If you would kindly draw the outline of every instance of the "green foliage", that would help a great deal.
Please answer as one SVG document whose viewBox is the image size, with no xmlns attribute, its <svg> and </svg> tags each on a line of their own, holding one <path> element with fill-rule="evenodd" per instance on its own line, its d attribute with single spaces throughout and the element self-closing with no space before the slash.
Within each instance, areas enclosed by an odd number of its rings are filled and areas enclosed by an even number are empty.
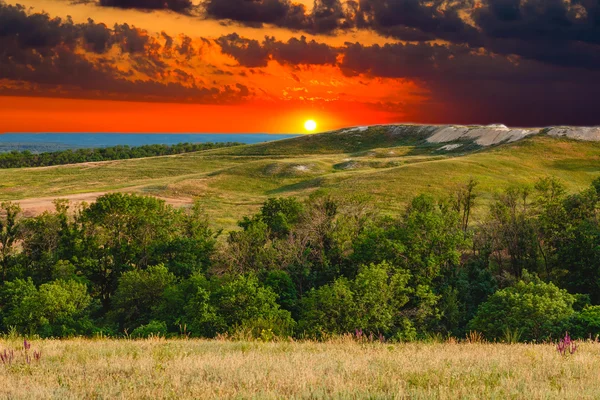
<svg viewBox="0 0 600 400">
<path fill-rule="evenodd" d="M 575 313 L 568 322 L 567 329 L 573 338 L 588 339 L 597 339 L 600 335 L 600 306 L 588 306 L 579 312 Z"/>
<path fill-rule="evenodd" d="M 149 261 L 154 264 L 165 264 L 176 276 L 186 278 L 197 272 L 206 272 L 211 265 L 211 256 L 215 253 L 217 239 L 220 233 L 212 230 L 208 221 L 208 217 L 197 201 L 191 209 L 174 215 L 170 234 L 168 239 L 154 241 Z"/>
<path fill-rule="evenodd" d="M 262 279 L 265 285 L 278 295 L 278 302 L 282 308 L 293 313 L 297 312 L 298 293 L 293 281 L 287 272 L 279 270 L 275 270 L 271 271 L 267 271 Z"/>
<path fill-rule="evenodd" d="M 8 202 L 4 202 L 0 204 L 0 261 L 1 275 L 3 280 L 7 279 L 16 241 L 20 238 L 20 226 L 17 220 L 17 218 L 20 212 L 20 208 L 17 204 L 13 204 Z"/>
<path fill-rule="evenodd" d="M 57 336 L 68 336 L 85 333 L 91 326 L 87 319 L 86 312 L 91 303 L 91 298 L 88 294 L 86 286 L 73 280 L 66 281 L 60 280 L 43 284 L 37 289 L 31 280 L 24 280 L 18 279 L 11 282 L 6 282 L 2 288 L 2 301 L 4 305 L 2 309 L 2 322 L 5 327 L 14 326 L 21 332 L 30 334 L 37 333 L 44 337 Z"/>
<path fill-rule="evenodd" d="M 259 326 L 264 329 L 264 321 L 269 321 L 269 328 L 277 329 L 277 333 L 282 335 L 291 333 L 290 329 L 293 325 L 293 321 L 289 312 L 281 309 L 277 302 L 277 296 L 271 288 L 262 286 L 256 277 L 250 274 L 238 276 L 232 279 L 225 278 L 212 292 L 210 301 L 214 308 L 216 316 L 215 325 L 218 333 L 234 329 L 239 326 Z"/>
<path fill-rule="evenodd" d="M 284 237 L 289 234 L 294 225 L 299 221 L 302 211 L 302 205 L 296 198 L 271 198 L 264 203 L 261 209 L 260 218 L 267 226 L 274 237 Z"/>
<path fill-rule="evenodd" d="M 487 301 L 480 305 L 476 314 L 469 324 L 469 328 L 481 332 L 489 340 L 498 340 L 506 336 L 506 331 L 514 332 L 519 331 L 521 339 L 529 341 L 534 340 L 540 341 L 560 335 L 567 320 L 574 314 L 573 305 L 575 301 L 575 297 L 564 290 L 551 283 L 545 283 L 536 278 L 529 282 L 519 281 L 515 285 L 498 291 L 489 297 Z"/>
<path fill-rule="evenodd" d="M 600 236 L 597 182 L 582 192 L 568 195 L 558 180 L 544 177 L 533 189 L 513 188 L 497 195 L 486 218 L 473 225 L 471 216 L 475 198 L 473 181 L 444 201 L 425 194 L 415 197 L 402 215 L 381 217 L 369 197 L 359 196 L 341 198 L 317 192 L 304 203 L 290 197 L 267 200 L 258 213 L 239 222 L 239 228 L 220 242 L 199 202 L 190 208 L 176 209 L 155 198 L 117 193 L 101 196 L 95 203 L 72 209 L 66 201 L 57 201 L 55 210 L 29 219 L 20 216 L 18 207 L 5 204 L 0 216 L 0 249 L 4 280 L 0 292 L 0 328 L 49 336 L 91 335 L 99 331 L 116 335 L 134 331 L 140 336 L 184 333 L 199 337 L 212 337 L 222 334 L 268 341 L 287 335 L 312 336 L 360 332 L 398 340 L 453 336 L 462 337 L 470 330 L 481 330 L 489 339 L 507 341 L 542 340 L 571 329 L 575 336 L 584 337 L 598 333 L 597 306 L 600 301 Z M 526 267 L 545 280 L 531 278 Z"/>
<path fill-rule="evenodd" d="M 148 324 L 140 326 L 134 329 L 131 333 L 131 338 L 138 338 L 161 337 L 165 337 L 167 334 L 167 324 L 162 321 L 151 320 Z"/>
<path fill-rule="evenodd" d="M 163 295 L 166 289 L 175 283 L 176 277 L 163 265 L 149 267 L 145 270 L 139 270 L 129 271 L 122 274 L 118 281 L 118 287 L 112 299 L 113 310 L 111 313 L 112 319 L 116 322 L 123 328 L 130 330 L 138 326 L 148 323 L 151 319 L 158 306 L 161 304 Z"/>
<path fill-rule="evenodd" d="M 338 278 L 331 284 L 312 290 L 303 301 L 303 311 L 299 326 L 300 331 L 310 336 L 317 336 L 323 333 L 332 334 L 352 333 L 359 328 L 366 333 L 383 334 L 390 336 L 405 337 L 408 331 L 412 337 L 414 329 L 412 321 L 413 312 L 405 307 L 412 296 L 419 296 L 419 289 L 415 290 L 409 287 L 410 275 L 407 271 L 394 268 L 386 263 L 362 267 L 355 279 L 351 281 L 345 278 Z"/>
</svg>

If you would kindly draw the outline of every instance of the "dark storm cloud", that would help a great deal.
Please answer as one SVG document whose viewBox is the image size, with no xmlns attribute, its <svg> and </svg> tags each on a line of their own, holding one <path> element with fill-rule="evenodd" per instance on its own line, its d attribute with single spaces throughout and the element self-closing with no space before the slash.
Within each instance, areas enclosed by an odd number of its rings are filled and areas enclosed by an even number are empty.
<svg viewBox="0 0 600 400">
<path fill-rule="evenodd" d="M 300 30 L 312 33 L 332 33 L 336 31 L 357 28 L 372 29 L 383 35 L 400 39 L 420 41 L 438 39 L 464 42 L 478 40 L 478 30 L 464 22 L 459 13 L 463 10 L 472 8 L 473 4 L 472 0 L 320 0 L 315 1 L 312 10 L 307 10 L 305 6 L 288 0 L 205 0 L 203 4 L 207 18 L 235 21 L 249 26 L 260 27 L 264 24 L 270 24 L 293 30 Z"/>
<path fill-rule="evenodd" d="M 286 42 L 278 41 L 273 37 L 266 37 L 262 43 L 256 40 L 242 38 L 238 34 L 234 33 L 229 35 L 223 36 L 216 40 L 222 50 L 222 52 L 231 56 L 242 66 L 251 68 L 267 66 L 269 60 L 272 59 L 282 64 L 301 65 L 314 65 L 335 64 L 338 50 L 325 44 L 316 42 L 315 40 L 308 41 L 303 35 L 300 39 L 292 38 Z"/>
<path fill-rule="evenodd" d="M 166 9 L 181 13 L 186 13 L 193 9 L 193 3 L 189 0 L 99 0 L 98 5 L 104 7 L 113 7 L 127 9 L 157 10 Z"/>
<path fill-rule="evenodd" d="M 487 0 L 484 7 L 475 11 L 474 16 L 478 25 L 488 36 L 498 38 L 526 40 L 561 41 L 579 41 L 589 43 L 600 44 L 600 3 L 596 0 Z"/>
<path fill-rule="evenodd" d="M 269 24 L 293 30 L 300 30 L 317 34 L 322 33 L 327 34 L 341 28 L 348 28 L 352 26 L 347 9 L 340 0 L 315 0 L 313 11 L 308 11 L 304 5 L 287 0 L 204 0 L 203 5 L 207 18 L 235 21 L 248 26 L 261 27 L 265 24 Z"/>
<path fill-rule="evenodd" d="M 266 67 L 269 59 L 269 51 L 261 45 L 257 40 L 253 40 L 240 37 L 237 33 L 233 33 L 229 35 L 223 36 L 216 40 L 222 50 L 222 52 L 233 57 L 241 65 L 252 68 L 255 67 Z"/>
<path fill-rule="evenodd" d="M 288 27 L 292 29 L 301 29 L 306 23 L 306 8 L 302 5 L 292 3 L 288 0 L 207 0 L 203 3 L 208 17 L 219 19 L 227 19 L 240 22 L 252 26 L 261 26 L 265 23 Z"/>
<path fill-rule="evenodd" d="M 221 88 L 210 88 L 198 86 L 192 76 L 180 70 L 171 74 L 180 78 L 176 83 L 165 80 L 171 73 L 171 67 L 163 60 L 161 53 L 164 49 L 156 39 L 145 32 L 125 24 L 116 25 L 112 30 L 91 20 L 84 24 L 75 24 L 69 19 L 52 18 L 42 13 L 31 14 L 22 6 L 11 6 L 0 1 L 0 79 L 30 84 L 40 91 L 89 97 L 115 97 L 123 99 L 172 101 L 170 100 L 215 103 L 237 102 L 251 94 L 250 89 L 244 86 L 225 86 Z M 79 47 L 102 56 L 115 46 L 129 58 L 129 70 L 118 69 L 112 56 L 89 60 Z M 180 54 L 185 55 L 192 51 L 190 42 L 184 36 L 175 47 Z M 174 46 L 172 38 L 163 36 L 169 46 Z M 146 78 L 132 79 L 133 71 Z M 0 94 L 5 91 L 0 87 Z"/>
<path fill-rule="evenodd" d="M 373 29 L 386 36 L 394 37 L 403 40 L 427 40 L 442 39 L 454 42 L 476 42 L 479 35 L 477 29 L 467 24 L 460 16 L 460 11 L 469 10 L 473 7 L 473 0 L 360 0 L 356 13 L 356 22 L 358 27 Z"/>
<path fill-rule="evenodd" d="M 334 65 L 336 61 L 338 50 L 325 44 L 316 42 L 315 40 L 308 41 L 303 35 L 300 39 L 292 38 L 286 42 L 276 41 L 274 37 L 265 39 L 264 45 L 269 51 L 274 59 L 281 64 L 302 65 L 323 65 L 327 64 Z"/>
<path fill-rule="evenodd" d="M 483 52 L 475 52 L 466 45 L 441 45 L 424 43 L 414 44 L 395 44 L 364 46 L 358 43 L 348 43 L 343 52 L 343 60 L 340 65 L 342 72 L 349 76 L 363 75 L 396 79 L 409 79 L 418 83 L 421 88 L 428 91 L 429 100 L 410 111 L 412 115 L 416 115 L 419 121 L 439 123 L 488 123 L 499 122 L 516 126 L 543 126 L 555 124 L 596 125 L 600 123 L 600 116 L 594 109 L 597 97 L 600 93 L 600 72 L 587 69 L 547 64 L 534 60 L 513 60 L 509 58 Z"/>
<path fill-rule="evenodd" d="M 555 65 L 593 69 L 600 69 L 600 2 L 596 0 L 485 0 L 478 2 L 471 0 L 347 0 L 318 0 L 310 12 L 303 6 L 284 0 L 207 0 L 204 4 L 208 17 L 220 20 L 231 20 L 253 26 L 261 26 L 266 23 L 294 30 L 300 30 L 313 33 L 328 33 L 348 29 L 370 29 L 390 38 L 414 42 L 446 41 L 455 44 L 465 44 L 474 49 L 481 48 L 502 55 L 514 55 Z M 254 65 L 265 65 L 265 55 L 261 64 Z"/>
<path fill-rule="evenodd" d="M 501 54 L 513 54 L 547 63 L 566 66 L 579 66 L 591 69 L 600 69 L 600 2 L 596 0 L 486 0 L 483 7 L 474 11 L 473 17 L 483 36 L 486 40 L 486 48 Z"/>
</svg>

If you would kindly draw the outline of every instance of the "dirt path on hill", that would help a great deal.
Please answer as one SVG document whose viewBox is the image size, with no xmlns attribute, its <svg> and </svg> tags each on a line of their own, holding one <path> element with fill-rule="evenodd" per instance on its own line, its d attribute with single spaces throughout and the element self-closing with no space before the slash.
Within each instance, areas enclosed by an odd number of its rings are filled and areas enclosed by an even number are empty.
<svg viewBox="0 0 600 400">
<path fill-rule="evenodd" d="M 89 192 L 91 193 L 86 193 L 48 197 L 32 198 L 12 201 L 15 203 L 19 204 L 24 216 L 35 216 L 47 211 L 52 211 L 55 209 L 53 201 L 57 199 L 68 199 L 74 207 L 84 202 L 90 203 L 95 201 L 99 197 L 109 192 Z M 155 196 L 166 201 L 166 203 L 175 206 L 184 206 L 192 203 L 192 199 L 186 198 L 170 198 Z"/>
</svg>

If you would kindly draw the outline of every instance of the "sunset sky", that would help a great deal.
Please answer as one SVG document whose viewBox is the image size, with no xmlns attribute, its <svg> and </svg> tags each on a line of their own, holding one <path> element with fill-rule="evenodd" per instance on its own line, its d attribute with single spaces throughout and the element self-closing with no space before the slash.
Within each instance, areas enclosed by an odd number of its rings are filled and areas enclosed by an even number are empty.
<svg viewBox="0 0 600 400">
<path fill-rule="evenodd" d="M 302 132 L 305 120 L 314 118 L 320 130 L 359 125 L 399 122 L 480 124 L 501 123 L 514 126 L 600 125 L 600 0 L 63 0 L 0 0 L 0 132 Z"/>
</svg>

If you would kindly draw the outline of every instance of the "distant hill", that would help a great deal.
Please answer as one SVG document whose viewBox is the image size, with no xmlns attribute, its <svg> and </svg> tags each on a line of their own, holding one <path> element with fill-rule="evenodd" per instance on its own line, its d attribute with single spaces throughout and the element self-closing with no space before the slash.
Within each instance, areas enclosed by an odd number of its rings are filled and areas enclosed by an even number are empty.
<svg viewBox="0 0 600 400">
<path fill-rule="evenodd" d="M 218 225 L 231 229 L 239 217 L 254 211 L 269 196 L 292 196 L 305 197 L 317 191 L 339 196 L 367 195 L 386 212 L 395 213 L 402 211 L 407 201 L 416 194 L 424 192 L 446 196 L 471 177 L 479 181 L 480 205 L 488 202 L 495 192 L 511 184 L 531 184 L 539 178 L 552 175 L 562 180 L 570 191 L 586 188 L 594 178 L 600 176 L 600 128 L 558 127 L 554 128 L 512 129 L 502 125 L 482 126 L 381 125 L 369 127 L 357 127 L 265 143 L 170 156 L 51 167 L 2 170 L 0 185 L 0 201 L 30 199 L 23 204 L 38 204 L 31 212 L 43 210 L 42 203 L 50 207 L 52 198 L 67 195 L 75 202 L 79 196 L 90 202 L 90 196 L 116 190 L 149 194 L 163 197 L 176 204 L 186 204 L 198 198 Z"/>
<path fill-rule="evenodd" d="M 398 125 L 379 125 L 347 128 L 319 134 L 301 136 L 296 138 L 254 145 L 234 150 L 235 154 L 246 155 L 282 155 L 305 154 L 348 153 L 358 152 L 375 148 L 382 148 L 402 146 L 413 146 L 447 152 L 451 151 L 459 153 L 476 149 L 514 142 L 537 135 L 586 141 L 600 141 L 600 127 L 560 127 L 538 128 L 510 128 L 500 124 L 484 126 L 440 125 L 425 125 L 402 124 Z M 435 147 L 439 144 L 444 145 Z"/>
</svg>

